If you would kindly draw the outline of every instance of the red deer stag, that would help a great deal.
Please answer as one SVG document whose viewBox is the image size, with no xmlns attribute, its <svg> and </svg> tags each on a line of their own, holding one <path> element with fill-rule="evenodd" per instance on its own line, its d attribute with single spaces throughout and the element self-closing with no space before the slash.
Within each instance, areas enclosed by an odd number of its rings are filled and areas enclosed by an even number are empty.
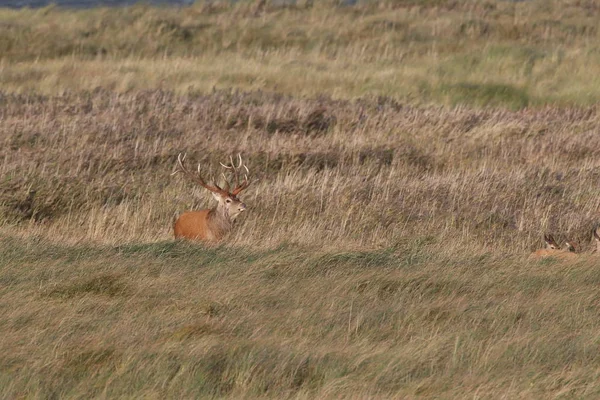
<svg viewBox="0 0 600 400">
<path fill-rule="evenodd" d="M 218 241 L 231 231 L 234 221 L 239 214 L 246 210 L 246 205 L 238 199 L 238 195 L 250 185 L 248 178 L 249 169 L 242 162 L 241 155 L 238 155 L 238 165 L 235 165 L 230 156 L 230 165 L 220 164 L 233 175 L 235 188 L 230 191 L 230 185 L 228 181 L 223 189 L 216 184 L 210 185 L 205 182 L 200 173 L 200 165 L 198 165 L 198 173 L 191 173 L 184 165 L 185 155 L 179 154 L 176 169 L 173 174 L 181 172 L 192 181 L 209 190 L 218 203 L 214 208 L 187 212 L 180 215 L 174 225 L 174 232 L 175 238 L 182 238 L 194 240 L 213 241 Z M 244 181 L 240 183 L 239 175 L 242 168 L 245 170 Z"/>
</svg>

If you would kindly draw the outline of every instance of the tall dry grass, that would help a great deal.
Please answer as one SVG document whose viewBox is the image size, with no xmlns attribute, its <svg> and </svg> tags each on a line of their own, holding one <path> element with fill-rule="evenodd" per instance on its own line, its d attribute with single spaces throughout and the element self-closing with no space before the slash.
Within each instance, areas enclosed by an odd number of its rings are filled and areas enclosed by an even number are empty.
<svg viewBox="0 0 600 400">
<path fill-rule="evenodd" d="M 267 93 L 216 92 L 210 95 L 181 97 L 159 91 L 125 95 L 99 91 L 92 93 L 54 97 L 3 95 L 2 104 L 2 221 L 18 229 L 48 231 L 68 241 L 84 239 L 105 243 L 170 239 L 174 213 L 209 204 L 207 193 L 171 174 L 177 154 L 182 151 L 202 165 L 207 174 L 218 175 L 218 161 L 241 151 L 257 181 L 244 197 L 251 210 L 242 220 L 231 238 L 238 245 L 271 248 L 285 242 L 306 245 L 323 244 L 340 248 L 392 247 L 406 237 L 436 235 L 498 251 L 524 251 L 538 245 L 541 233 L 549 230 L 585 242 L 597 217 L 599 201 L 595 191 L 600 143 L 595 131 L 598 121 L 596 108 L 578 109 L 547 108 L 514 112 L 506 111 L 410 107 L 385 99 L 365 99 L 354 103 L 327 99 L 303 100 Z"/>
</svg>

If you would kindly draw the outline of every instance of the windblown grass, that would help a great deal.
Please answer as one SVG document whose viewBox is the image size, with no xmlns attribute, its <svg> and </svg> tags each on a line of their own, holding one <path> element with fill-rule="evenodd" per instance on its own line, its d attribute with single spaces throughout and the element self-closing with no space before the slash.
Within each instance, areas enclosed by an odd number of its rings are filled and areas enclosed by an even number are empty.
<svg viewBox="0 0 600 400">
<path fill-rule="evenodd" d="M 598 265 L 588 259 L 569 266 L 557 263 L 529 264 L 523 257 L 455 251 L 445 256 L 448 247 L 437 241 L 409 240 L 394 248 L 357 252 L 307 252 L 286 246 L 266 251 L 231 247 L 211 248 L 169 241 L 141 245 L 103 246 L 61 246 L 37 239 L 11 239 L 3 236 L 0 242 L 2 285 L 0 292 L 3 316 L 0 326 L 0 388 L 3 397 L 70 398 L 113 397 L 325 398 L 462 397 L 471 392 L 486 397 L 596 397 L 599 393 L 597 375 L 599 371 L 597 305 Z"/>
</svg>

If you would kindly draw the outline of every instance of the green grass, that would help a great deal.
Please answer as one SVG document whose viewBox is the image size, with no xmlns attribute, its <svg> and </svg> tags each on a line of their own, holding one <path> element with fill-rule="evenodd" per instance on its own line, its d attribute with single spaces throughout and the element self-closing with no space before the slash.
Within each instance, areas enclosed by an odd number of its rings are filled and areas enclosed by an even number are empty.
<svg viewBox="0 0 600 400">
<path fill-rule="evenodd" d="M 411 246 L 365 252 L 305 253 L 292 246 L 263 252 L 226 246 L 212 249 L 181 242 L 121 246 L 57 245 L 44 240 L 4 238 L 0 242 L 0 273 L 3 278 L 0 371 L 3 397 L 189 397 L 264 397 L 273 398 L 429 396 L 458 397 L 476 390 L 487 396 L 543 397 L 561 392 L 568 396 L 594 397 L 600 390 L 595 383 L 600 359 L 596 354 L 598 326 L 594 319 L 597 280 L 588 279 L 598 275 L 596 262 L 588 257 L 571 265 L 530 263 L 522 258 L 493 256 L 484 259 L 472 256 L 447 258 L 432 243 L 421 250 L 429 256 L 407 268 L 402 256 Z"/>
<path fill-rule="evenodd" d="M 499 84 L 483 84 L 460 83 L 456 84 L 443 86 L 439 89 L 443 95 L 448 97 L 447 102 L 454 105 L 467 104 L 471 103 L 481 107 L 505 107 L 515 109 L 523 108 L 529 106 L 529 97 L 526 90 L 513 87 L 509 85 Z"/>
<path fill-rule="evenodd" d="M 209 92 L 214 89 L 262 90 L 312 97 L 327 93 L 336 98 L 352 99 L 368 95 L 386 96 L 413 103 L 464 104 L 479 107 L 505 107 L 513 109 L 551 104 L 591 105 L 596 103 L 600 93 L 598 46 L 599 40 L 595 17 L 584 3 L 573 1 L 477 2 L 378 2 L 344 8 L 321 2 L 295 6 L 283 6 L 268 2 L 202 3 L 182 8 L 157 8 L 144 5 L 114 9 L 65 10 L 55 7 L 41 9 L 1 10 L 0 83 L 5 91 L 22 93 L 33 92 L 52 94 L 101 88 L 124 92 L 152 89 L 173 90 L 180 94 Z"/>
</svg>

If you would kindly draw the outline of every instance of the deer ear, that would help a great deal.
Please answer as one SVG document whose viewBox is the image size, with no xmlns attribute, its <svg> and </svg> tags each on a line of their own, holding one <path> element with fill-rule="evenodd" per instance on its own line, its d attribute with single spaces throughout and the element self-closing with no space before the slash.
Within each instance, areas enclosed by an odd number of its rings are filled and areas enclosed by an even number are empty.
<svg viewBox="0 0 600 400">
<path fill-rule="evenodd" d="M 211 192 L 212 196 L 218 201 L 221 201 L 222 200 L 222 196 L 220 194 L 213 192 Z"/>
<path fill-rule="evenodd" d="M 566 249 L 570 252 L 574 252 L 576 251 L 575 246 L 568 242 L 565 242 Z"/>
</svg>

